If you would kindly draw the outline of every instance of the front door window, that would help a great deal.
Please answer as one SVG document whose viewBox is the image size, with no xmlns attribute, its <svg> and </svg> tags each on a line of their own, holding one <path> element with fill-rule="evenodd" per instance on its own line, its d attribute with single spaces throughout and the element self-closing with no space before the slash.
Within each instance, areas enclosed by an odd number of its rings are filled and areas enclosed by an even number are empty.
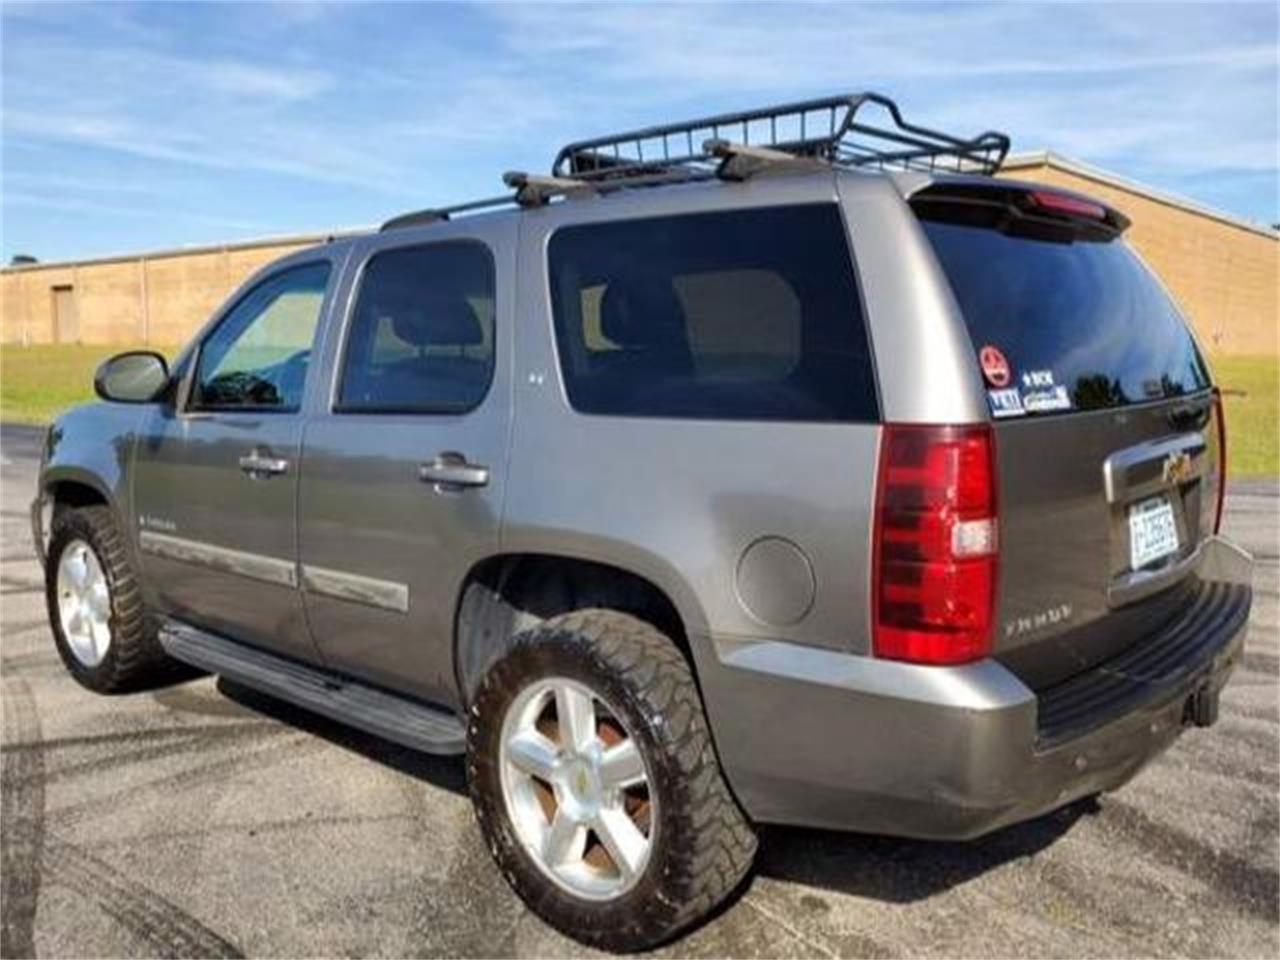
<svg viewBox="0 0 1280 960">
<path fill-rule="evenodd" d="M 202 344 L 190 406 L 199 410 L 249 410 L 295 412 L 300 407 L 306 372 L 330 270 L 328 262 L 302 265 L 275 275 L 248 292 Z"/>
</svg>

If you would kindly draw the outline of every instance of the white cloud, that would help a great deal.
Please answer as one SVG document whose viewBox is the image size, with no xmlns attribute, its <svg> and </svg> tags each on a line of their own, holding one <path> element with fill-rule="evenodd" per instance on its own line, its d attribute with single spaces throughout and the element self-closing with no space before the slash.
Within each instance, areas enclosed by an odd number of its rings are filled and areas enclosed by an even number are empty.
<svg viewBox="0 0 1280 960">
<path fill-rule="evenodd" d="M 323 92 L 333 86 L 333 78 L 323 71 L 311 70 L 284 69 L 256 64 L 216 61 L 211 63 L 193 65 L 202 75 L 211 90 L 236 96 L 261 97 L 283 102 L 307 99 Z"/>
</svg>

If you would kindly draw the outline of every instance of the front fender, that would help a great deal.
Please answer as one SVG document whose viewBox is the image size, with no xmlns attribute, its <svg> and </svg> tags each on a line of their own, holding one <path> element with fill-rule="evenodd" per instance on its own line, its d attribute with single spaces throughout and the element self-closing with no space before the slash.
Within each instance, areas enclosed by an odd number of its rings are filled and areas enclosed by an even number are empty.
<svg viewBox="0 0 1280 960">
<path fill-rule="evenodd" d="M 110 508 L 131 549 L 134 545 L 130 476 L 137 431 L 144 407 L 123 404 L 94 403 L 72 409 L 55 420 L 47 435 L 38 477 L 36 496 L 32 511 L 37 550 L 43 559 L 46 535 L 44 514 L 68 487 L 91 491 Z"/>
</svg>

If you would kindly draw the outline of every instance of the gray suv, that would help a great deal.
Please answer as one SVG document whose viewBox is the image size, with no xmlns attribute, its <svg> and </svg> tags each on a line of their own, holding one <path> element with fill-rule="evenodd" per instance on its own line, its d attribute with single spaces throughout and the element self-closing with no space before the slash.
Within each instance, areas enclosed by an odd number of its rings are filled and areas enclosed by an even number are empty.
<svg viewBox="0 0 1280 960">
<path fill-rule="evenodd" d="M 1251 558 L 1219 538 L 1225 459 L 1222 407 L 1201 354 L 1169 295 L 1126 243 L 1123 214 L 1079 193 L 993 177 L 1009 146 L 1001 133 L 964 139 L 906 123 L 891 100 L 868 93 L 739 113 L 575 143 L 560 151 L 550 176 L 507 174 L 508 194 L 448 209 L 423 211 L 286 257 L 252 276 L 169 366 L 155 353 L 120 354 L 97 372 L 98 403 L 65 413 L 49 431 L 33 512 L 55 641 L 69 672 L 88 689 L 111 694 L 203 669 L 426 752 L 463 755 L 479 824 L 502 873 L 531 909 L 570 935 L 603 948 L 638 949 L 664 941 L 716 908 L 749 873 L 760 824 L 797 824 L 925 838 L 971 838 L 1122 784 L 1189 726 L 1213 723 L 1220 689 L 1241 652 L 1251 600 Z"/>
</svg>

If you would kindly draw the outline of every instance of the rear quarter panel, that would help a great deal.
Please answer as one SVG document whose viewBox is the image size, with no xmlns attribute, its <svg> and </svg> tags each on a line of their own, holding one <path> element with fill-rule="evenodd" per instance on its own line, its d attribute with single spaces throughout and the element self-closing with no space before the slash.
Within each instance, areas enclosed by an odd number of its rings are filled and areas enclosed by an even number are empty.
<svg viewBox="0 0 1280 960">
<path fill-rule="evenodd" d="M 569 406 L 557 360 L 546 265 L 546 246 L 556 228 L 569 224 L 781 204 L 837 202 L 833 177 L 777 176 L 740 184 L 718 184 L 633 192 L 580 203 L 571 201 L 524 213 L 521 225 L 513 434 L 501 545 L 504 551 L 574 556 L 618 566 L 650 579 L 672 599 L 690 633 L 722 637 L 774 638 L 844 649 L 868 649 L 868 590 L 871 509 L 879 429 L 876 425 L 778 423 L 581 415 Z M 741 602 L 736 575 L 744 549 L 764 537 L 785 537 L 805 553 L 816 585 L 809 612 L 792 623 L 762 622 Z"/>
</svg>

